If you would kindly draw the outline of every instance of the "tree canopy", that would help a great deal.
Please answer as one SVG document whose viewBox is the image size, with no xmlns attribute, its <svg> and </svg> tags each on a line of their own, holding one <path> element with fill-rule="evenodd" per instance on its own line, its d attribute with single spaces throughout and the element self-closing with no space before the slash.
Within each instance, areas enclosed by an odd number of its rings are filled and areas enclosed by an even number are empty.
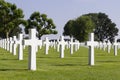
<svg viewBox="0 0 120 80">
<path fill-rule="evenodd" d="M 88 13 L 90 14 L 85 14 L 81 16 L 74 20 L 70 20 L 65 24 L 64 29 L 63 35 L 70 36 L 72 36 L 80 41 L 84 41 L 88 39 L 85 37 L 88 37 L 88 33 L 93 32 L 95 33 L 95 40 L 99 41 L 103 41 L 104 39 L 109 40 L 112 42 L 113 41 L 115 36 L 119 34 L 117 34 L 118 32 L 118 28 L 117 28 L 115 23 L 113 23 L 109 17 L 104 13 Z"/>
<path fill-rule="evenodd" d="M 52 19 L 47 18 L 47 15 L 45 14 L 40 14 L 40 12 L 36 12 L 32 13 L 30 17 L 27 21 L 28 21 L 28 26 L 25 27 L 25 32 L 28 33 L 28 29 L 32 28 L 36 28 L 37 32 L 38 32 L 37 36 L 39 37 L 37 38 L 41 38 L 43 35 L 50 34 L 57 34 L 57 31 L 54 29 L 56 28 L 55 24 L 54 24 Z"/>
<path fill-rule="evenodd" d="M 109 40 L 112 42 L 113 40 L 114 42 L 114 37 L 118 35 L 118 30 L 119 32 L 118 28 L 117 28 L 115 23 L 111 21 L 112 20 L 108 17 L 109 16 L 104 13 L 90 13 L 88 14 L 84 14 L 87 16 L 91 17 L 91 18 L 95 24 L 95 32 L 94 30 L 95 35 L 95 39 L 98 41 L 103 41 L 104 39 Z"/>
<path fill-rule="evenodd" d="M 73 31 L 72 33 L 73 29 L 73 28 L 75 21 L 76 20 L 69 20 L 65 25 L 63 35 L 67 36 L 70 35 L 68 36 L 73 37 Z"/>
<path fill-rule="evenodd" d="M 22 9 L 18 8 L 17 7 L 15 4 L 12 4 L 8 2 L 3 1 L 5 0 L 0 0 L 0 33 L 2 33 L 0 36 L 0 37 L 4 38 L 8 37 L 7 38 L 11 36 L 15 35 L 19 32 L 21 32 L 21 30 L 19 26 L 21 24 L 26 25 L 27 24 L 25 20 L 23 19 L 24 17 Z"/>
<path fill-rule="evenodd" d="M 78 17 L 78 18 L 74 20 L 70 20 L 65 24 L 64 29 L 63 35 L 73 37 L 81 42 L 84 41 L 88 40 L 88 34 L 93 31 L 94 27 L 94 23 L 93 22 L 89 16 L 82 16 Z"/>
</svg>

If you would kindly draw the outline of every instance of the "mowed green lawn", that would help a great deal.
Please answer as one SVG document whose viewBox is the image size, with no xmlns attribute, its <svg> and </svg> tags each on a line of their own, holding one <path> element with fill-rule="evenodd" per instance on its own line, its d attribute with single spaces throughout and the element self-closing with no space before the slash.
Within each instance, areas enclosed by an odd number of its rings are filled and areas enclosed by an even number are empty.
<svg viewBox="0 0 120 80">
<path fill-rule="evenodd" d="M 82 47 L 80 47 L 80 49 L 78 51 L 73 53 L 73 55 L 70 55 L 70 50 L 68 49 L 65 50 L 65 58 L 63 59 L 59 58 L 59 52 L 58 52 L 52 48 L 50 48 L 49 53 L 50 54 L 46 55 L 44 53 L 44 48 L 40 49 L 37 54 L 37 70 L 35 71 L 29 71 L 28 68 L 28 52 L 27 47 L 24 51 L 24 60 L 20 61 L 17 59 L 17 55 L 15 56 L 8 52 L 3 49 L 0 48 L 0 80 L 120 80 L 120 50 L 118 50 L 118 56 L 114 56 L 113 51 L 112 49 L 111 52 L 112 53 L 107 53 L 107 51 L 103 51 L 98 49 L 95 49 L 95 65 L 93 66 L 89 66 L 88 63 L 88 48 Z"/>
</svg>

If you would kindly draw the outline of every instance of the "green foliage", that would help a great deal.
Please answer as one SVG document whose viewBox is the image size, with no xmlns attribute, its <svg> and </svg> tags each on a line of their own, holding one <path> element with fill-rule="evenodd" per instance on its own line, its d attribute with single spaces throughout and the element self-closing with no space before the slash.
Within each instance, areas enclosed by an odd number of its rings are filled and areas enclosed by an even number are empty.
<svg viewBox="0 0 120 80">
<path fill-rule="evenodd" d="M 88 14 L 85 15 L 91 17 L 91 18 L 95 24 L 95 32 L 94 30 L 95 35 L 95 39 L 98 41 L 103 41 L 105 39 L 112 41 L 110 42 L 114 41 L 114 37 L 118 35 L 118 28 L 117 28 L 115 23 L 113 23 L 109 17 L 107 17 L 109 16 L 104 13 L 90 13 Z"/>
<path fill-rule="evenodd" d="M 91 19 L 87 16 L 82 16 L 78 18 L 77 17 L 74 27 L 75 25 L 73 36 L 78 40 L 82 42 L 83 41 L 87 41 L 88 39 L 88 34 L 93 31 L 94 27 L 94 24 Z"/>
<path fill-rule="evenodd" d="M 8 3 L 10 2 L 4 2 L 6 1 L 2 0 L 0 2 L 0 33 L 4 34 L 2 35 L 0 35 L 0 37 L 4 38 L 18 34 L 16 32 L 16 30 L 20 30 L 17 32 L 21 32 L 21 30 L 19 26 L 20 24 L 24 24 L 23 25 L 27 23 L 25 22 L 27 21 L 23 20 L 24 14 L 23 16 L 23 12 L 20 8 L 16 8 L 18 7 L 14 4 Z"/>
<path fill-rule="evenodd" d="M 118 35 L 118 27 L 117 29 L 116 24 L 111 21 L 111 19 L 109 19 L 108 15 L 107 15 L 104 13 L 90 13 L 88 14 L 82 15 L 82 16 L 74 20 L 70 20 L 65 24 L 64 29 L 63 35 L 68 36 L 72 37 L 70 36 L 72 36 L 80 41 L 83 41 L 87 40 L 87 36 L 89 32 L 93 32 L 93 28 L 94 28 L 95 38 L 95 40 L 99 41 L 103 41 L 104 39 L 109 40 L 112 42 L 114 41 L 114 37 Z"/>
<path fill-rule="evenodd" d="M 73 30 L 73 26 L 75 21 L 73 20 L 69 20 L 65 25 L 63 35 L 67 36 L 68 34 L 71 38 L 72 36 Z"/>
<path fill-rule="evenodd" d="M 38 79 L 45 80 L 120 80 L 120 75 L 119 77 L 120 71 L 120 55 L 119 57 L 120 50 L 118 50 L 118 56 L 114 56 L 113 51 L 113 50 L 110 51 L 112 52 L 108 54 L 107 51 L 103 51 L 98 49 L 95 49 L 95 66 L 89 66 L 88 63 L 88 48 L 82 47 L 76 52 L 73 53 L 73 55 L 70 55 L 70 51 L 69 49 L 65 49 L 65 58 L 63 59 L 59 58 L 59 54 L 60 55 L 57 51 L 50 47 L 49 54 L 47 55 L 44 54 L 44 47 L 38 51 L 37 56 L 37 71 L 29 71 L 27 70 L 28 66 L 28 53 L 27 46 L 26 49 L 24 51 L 24 60 L 21 61 L 17 60 L 18 53 L 16 56 L 14 56 L 8 52 L 0 48 L 0 65 L 0 80 L 40 80 Z M 116 75 L 113 75 L 114 74 Z"/>
<path fill-rule="evenodd" d="M 54 29 L 56 28 L 55 24 L 54 24 L 52 19 L 48 19 L 46 14 L 41 14 L 38 12 L 34 12 L 34 14 L 33 12 L 28 20 L 28 26 L 25 27 L 25 31 L 28 35 L 28 29 L 32 28 L 36 28 L 38 33 L 37 35 L 40 39 L 43 35 L 50 34 L 57 34 L 57 31 Z"/>
<path fill-rule="evenodd" d="M 63 35 L 73 37 L 81 42 L 84 41 L 88 40 L 88 34 L 93 31 L 94 27 L 94 24 L 89 16 L 81 16 L 76 19 L 74 20 L 69 20 L 65 25 Z"/>
</svg>

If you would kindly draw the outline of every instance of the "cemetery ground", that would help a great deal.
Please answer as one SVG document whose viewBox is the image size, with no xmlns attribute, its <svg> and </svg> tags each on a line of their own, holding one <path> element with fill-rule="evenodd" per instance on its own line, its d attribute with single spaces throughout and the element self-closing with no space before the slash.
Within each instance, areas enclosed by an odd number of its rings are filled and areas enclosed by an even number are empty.
<svg viewBox="0 0 120 80">
<path fill-rule="evenodd" d="M 36 56 L 37 62 L 37 70 L 35 71 L 29 71 L 28 68 L 28 51 L 27 46 L 26 49 L 24 51 L 24 60 L 19 61 L 16 54 L 16 56 L 14 56 L 8 52 L 3 49 L 0 48 L 0 80 L 120 80 L 120 50 L 118 50 L 118 55 L 116 56 L 115 57 L 112 49 L 111 52 L 112 53 L 107 53 L 107 51 L 99 50 L 100 49 L 95 49 L 95 65 L 93 66 L 89 66 L 88 63 L 88 48 L 82 47 L 76 52 L 74 52 L 72 56 L 70 53 L 70 51 L 69 49 L 65 49 L 65 58 L 59 58 L 59 52 L 52 48 L 49 49 L 49 54 L 47 55 L 44 54 L 44 48 L 38 50 L 37 57 Z"/>
</svg>

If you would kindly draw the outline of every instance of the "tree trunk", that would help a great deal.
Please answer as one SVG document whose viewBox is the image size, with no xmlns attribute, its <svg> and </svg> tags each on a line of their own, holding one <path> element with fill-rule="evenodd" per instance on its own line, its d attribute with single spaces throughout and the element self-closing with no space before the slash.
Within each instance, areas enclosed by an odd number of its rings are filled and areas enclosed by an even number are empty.
<svg viewBox="0 0 120 80">
<path fill-rule="evenodd" d="M 38 40 L 41 40 L 41 36 L 37 37 L 40 39 Z"/>
<path fill-rule="evenodd" d="M 6 32 L 6 38 L 9 38 L 9 32 Z"/>
<path fill-rule="evenodd" d="M 39 40 L 41 40 L 42 35 L 38 35 Z"/>
</svg>

